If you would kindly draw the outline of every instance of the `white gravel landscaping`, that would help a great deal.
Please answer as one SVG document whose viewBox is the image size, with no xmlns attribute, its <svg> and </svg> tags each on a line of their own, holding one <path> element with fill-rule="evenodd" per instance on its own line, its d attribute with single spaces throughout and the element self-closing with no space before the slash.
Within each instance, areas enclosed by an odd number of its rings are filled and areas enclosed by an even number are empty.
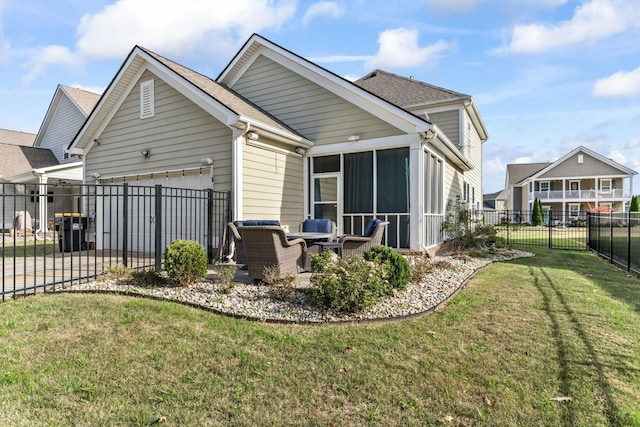
<svg viewBox="0 0 640 427">
<path fill-rule="evenodd" d="M 481 268 L 495 261 L 501 261 L 533 256 L 531 253 L 514 250 L 502 250 L 493 258 L 463 258 L 448 256 L 433 257 L 432 262 L 447 261 L 440 263 L 448 267 L 436 267 L 423 283 L 410 283 L 406 290 L 384 300 L 365 311 L 356 314 L 346 315 L 320 310 L 307 301 L 304 291 L 308 284 L 310 274 L 300 275 L 297 287 L 289 301 L 280 301 L 270 296 L 266 285 L 254 283 L 241 276 L 247 273 L 240 270 L 236 276 L 236 283 L 231 292 L 225 293 L 221 284 L 215 280 L 215 271 L 210 275 L 207 281 L 184 287 L 165 286 L 149 288 L 135 286 L 123 280 L 99 280 L 86 283 L 69 285 L 56 290 L 67 292 L 110 292 L 144 296 L 175 301 L 229 315 L 263 321 L 274 321 L 298 323 L 345 322 L 368 321 L 403 317 L 420 314 L 435 308 L 454 294 Z"/>
</svg>

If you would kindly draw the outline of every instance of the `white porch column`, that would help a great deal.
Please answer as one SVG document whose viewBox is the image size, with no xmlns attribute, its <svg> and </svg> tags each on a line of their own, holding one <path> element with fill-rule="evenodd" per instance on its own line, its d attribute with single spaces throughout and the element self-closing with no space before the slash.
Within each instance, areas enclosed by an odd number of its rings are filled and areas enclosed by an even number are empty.
<svg viewBox="0 0 640 427">
<path fill-rule="evenodd" d="M 422 146 L 420 140 L 410 144 L 409 172 L 410 171 L 409 183 L 417 183 L 417 185 L 410 185 L 409 210 L 410 208 L 410 232 L 411 240 L 409 244 L 411 249 L 420 251 L 423 247 L 425 231 L 424 218 L 424 202 L 423 198 L 424 192 L 424 170 Z"/>
</svg>

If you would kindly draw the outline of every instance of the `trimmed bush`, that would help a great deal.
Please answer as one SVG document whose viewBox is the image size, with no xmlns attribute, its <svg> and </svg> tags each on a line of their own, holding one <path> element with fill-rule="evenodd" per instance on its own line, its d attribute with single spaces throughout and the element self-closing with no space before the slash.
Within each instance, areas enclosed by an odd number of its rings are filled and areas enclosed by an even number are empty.
<svg viewBox="0 0 640 427">
<path fill-rule="evenodd" d="M 170 280 L 177 286 L 184 286 L 199 282 L 206 278 L 208 262 L 208 260 L 204 246 L 195 241 L 189 240 L 176 240 L 167 246 L 165 253 L 165 269 Z"/>
<path fill-rule="evenodd" d="M 344 313 L 353 313 L 361 311 L 371 306 L 393 291 L 387 276 L 388 272 L 386 268 L 379 265 L 372 261 L 366 261 L 362 255 L 355 255 L 346 260 L 336 257 L 332 251 L 325 251 L 321 254 L 312 257 L 313 274 L 310 280 L 312 287 L 306 292 L 309 298 L 321 307 Z"/>
<path fill-rule="evenodd" d="M 375 246 L 364 253 L 365 260 L 372 261 L 379 265 L 387 270 L 387 276 L 390 284 L 394 289 L 402 291 L 405 290 L 412 277 L 411 267 L 407 259 L 391 247 L 385 246 Z"/>
</svg>

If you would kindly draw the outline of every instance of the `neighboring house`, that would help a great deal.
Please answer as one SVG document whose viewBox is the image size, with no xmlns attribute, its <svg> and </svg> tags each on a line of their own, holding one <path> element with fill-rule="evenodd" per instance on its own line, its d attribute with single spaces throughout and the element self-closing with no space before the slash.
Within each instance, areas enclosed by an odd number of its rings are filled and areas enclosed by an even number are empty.
<svg viewBox="0 0 640 427">
<path fill-rule="evenodd" d="M 506 208 L 507 190 L 505 189 L 500 191 L 483 195 L 483 205 L 482 210 L 485 223 L 491 224 L 495 224 L 501 221 L 501 214 Z"/>
<path fill-rule="evenodd" d="M 41 197 L 15 198 L 17 210 L 27 210 L 33 218 L 51 218 L 51 212 L 77 211 L 70 197 L 55 197 L 56 193 L 67 194 L 72 190 L 79 195 L 81 189 L 56 188 L 56 184 L 79 184 L 83 183 L 82 161 L 76 157 L 70 156 L 66 149 L 99 99 L 100 95 L 64 85 L 58 85 L 37 135 L 31 134 L 29 150 L 23 150 L 23 158 L 19 161 L 20 153 L 15 152 L 7 159 L 1 159 L 12 163 L 12 169 L 0 168 L 0 181 L 20 185 L 16 186 L 5 185 L 5 195 L 13 194 L 12 189 L 17 188 L 33 195 L 40 194 Z M 5 209 L 13 210 L 8 202 Z M 41 221 L 41 228 L 49 222 Z M 22 200 L 28 200 L 25 205 Z"/>
<path fill-rule="evenodd" d="M 67 148 L 80 128 L 99 100 L 101 95 L 92 92 L 64 85 L 58 85 L 33 145 L 35 147 L 48 148 L 54 153 L 60 164 L 79 162 L 78 158 L 69 154 Z"/>
<path fill-rule="evenodd" d="M 85 182 L 155 184 L 185 188 L 211 188 L 232 193 L 232 219 L 277 219 L 294 230 L 305 217 L 330 218 L 337 222 L 339 234 L 360 233 L 373 215 L 390 221 L 385 242 L 393 247 L 423 250 L 442 242 L 441 225 L 448 200 L 476 202 L 481 191 L 481 144 L 488 137 L 471 97 L 450 92 L 441 101 L 402 99 L 403 107 L 377 93 L 385 84 L 352 83 L 256 34 L 251 37 L 215 81 L 144 48 L 135 46 L 68 149 L 83 159 Z M 452 137 L 423 113 L 442 118 L 443 126 L 458 129 Z M 413 86 L 424 84 L 385 73 L 391 79 Z M 439 88 L 429 87 L 435 94 L 448 92 Z"/>
<path fill-rule="evenodd" d="M 36 135 L 31 133 L 0 129 L 0 185 L 3 197 L 0 201 L 0 226 L 5 230 L 12 229 L 14 222 L 15 212 L 27 210 L 32 211 L 35 206 L 32 202 L 32 197 L 28 196 L 27 188 L 21 186 L 16 189 L 14 185 L 4 184 L 8 181 L 5 177 L 36 168 L 57 164 L 57 160 L 49 150 L 32 148 Z M 12 197 L 16 195 L 15 202 Z"/>
<path fill-rule="evenodd" d="M 540 199 L 543 209 L 563 212 L 565 221 L 571 217 L 576 217 L 592 208 L 605 206 L 615 211 L 623 211 L 633 192 L 633 177 L 637 172 L 582 146 L 580 146 L 553 163 L 507 164 L 506 185 L 507 196 L 506 209 L 527 211 L 532 210 L 535 198 Z"/>
</svg>

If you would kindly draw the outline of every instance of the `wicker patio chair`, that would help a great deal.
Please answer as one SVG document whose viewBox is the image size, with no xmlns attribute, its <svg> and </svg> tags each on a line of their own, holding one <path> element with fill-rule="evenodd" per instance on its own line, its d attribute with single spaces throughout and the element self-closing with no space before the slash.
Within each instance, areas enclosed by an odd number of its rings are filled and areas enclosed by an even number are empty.
<svg viewBox="0 0 640 427">
<path fill-rule="evenodd" d="M 240 220 L 227 223 L 227 229 L 232 238 L 232 243 L 230 256 L 233 256 L 235 251 L 235 260 L 236 264 L 247 264 L 247 259 L 241 235 L 238 230 L 240 228 L 246 226 L 280 226 L 279 220 Z"/>
<path fill-rule="evenodd" d="M 304 271 L 307 250 L 306 243 L 303 239 L 296 239 L 288 241 L 286 237 L 285 232 L 281 227 L 275 226 L 246 226 L 238 229 L 242 239 L 247 259 L 248 272 L 250 277 L 255 280 L 260 280 L 264 279 L 263 271 L 265 267 L 270 267 L 274 266 L 278 267 L 280 275 L 289 274 L 297 274 Z"/>
<path fill-rule="evenodd" d="M 366 229 L 364 235 L 360 236 L 348 235 L 341 238 L 339 242 L 341 243 L 341 257 L 345 259 L 355 254 L 361 254 L 373 247 L 381 245 L 383 236 L 385 229 L 389 222 L 384 222 L 375 218 L 371 220 Z"/>
</svg>

